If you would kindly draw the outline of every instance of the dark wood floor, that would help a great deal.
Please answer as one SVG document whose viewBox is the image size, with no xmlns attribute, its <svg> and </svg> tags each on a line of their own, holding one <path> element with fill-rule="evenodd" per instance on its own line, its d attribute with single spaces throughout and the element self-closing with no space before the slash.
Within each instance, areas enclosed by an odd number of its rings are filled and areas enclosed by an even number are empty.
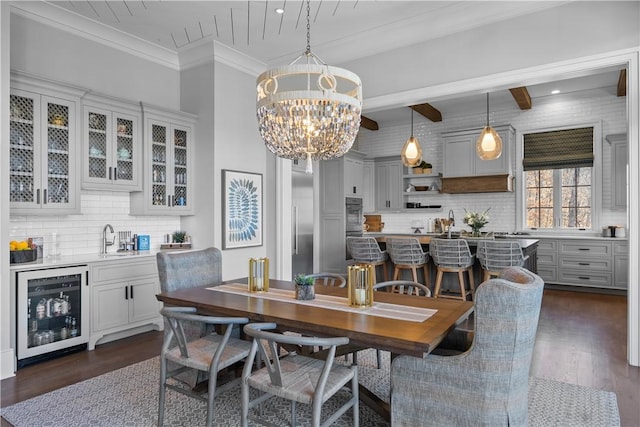
<svg viewBox="0 0 640 427">
<path fill-rule="evenodd" d="M 640 427 L 640 368 L 629 366 L 626 359 L 627 311 L 626 297 L 621 296 L 552 290 L 545 290 L 536 345 L 530 375 L 616 392 L 622 426 Z M 3 407 L 158 355 L 161 347 L 162 332 L 149 332 L 134 337 L 98 346 L 95 351 L 84 351 L 20 369 L 15 377 L 3 380 L 1 384 L 1 403 Z M 3 419 L 0 426 L 10 426 Z"/>
</svg>

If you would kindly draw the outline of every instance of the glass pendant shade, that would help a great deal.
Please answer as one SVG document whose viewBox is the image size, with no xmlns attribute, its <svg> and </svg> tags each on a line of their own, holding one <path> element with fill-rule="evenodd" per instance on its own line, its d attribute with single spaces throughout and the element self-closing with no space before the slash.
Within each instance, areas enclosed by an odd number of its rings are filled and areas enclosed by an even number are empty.
<svg viewBox="0 0 640 427">
<path fill-rule="evenodd" d="M 494 160 L 500 157 L 502 153 L 502 141 L 500 136 L 494 129 L 489 126 L 485 126 L 476 143 L 476 148 L 477 154 L 481 160 Z"/>
<path fill-rule="evenodd" d="M 294 160 L 307 159 L 307 171 L 311 172 L 311 160 L 323 160 L 341 157 L 351 148 L 359 130 L 361 117 L 362 101 L 362 86 L 360 78 L 355 74 L 347 70 L 327 65 L 311 52 L 310 41 L 310 6 L 307 0 L 307 47 L 305 52 L 288 65 L 271 69 L 257 77 L 257 103 L 256 108 L 260 134 L 269 150 L 279 157 Z"/>
<path fill-rule="evenodd" d="M 420 164 L 422 160 L 422 150 L 420 145 L 417 139 L 412 135 L 405 143 L 402 150 L 401 155 L 402 161 L 404 165 L 408 167 L 412 167 L 416 166 Z"/>
<path fill-rule="evenodd" d="M 401 158 L 404 165 L 408 167 L 413 167 L 417 166 L 421 163 L 422 159 L 422 150 L 420 145 L 417 139 L 413 135 L 413 108 L 411 114 L 411 135 L 404 145 L 401 152 Z"/>
<path fill-rule="evenodd" d="M 499 158 L 502 153 L 502 140 L 498 133 L 489 125 L 489 93 L 487 93 L 487 118 L 486 125 L 477 140 L 476 145 L 476 150 L 478 157 L 482 160 L 494 160 Z"/>
</svg>

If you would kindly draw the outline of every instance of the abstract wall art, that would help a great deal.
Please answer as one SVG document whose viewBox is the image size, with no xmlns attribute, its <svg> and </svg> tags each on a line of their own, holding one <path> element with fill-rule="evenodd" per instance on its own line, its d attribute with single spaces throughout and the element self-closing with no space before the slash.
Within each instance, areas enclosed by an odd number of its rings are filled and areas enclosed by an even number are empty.
<svg viewBox="0 0 640 427">
<path fill-rule="evenodd" d="M 261 246 L 263 229 L 262 222 L 262 174 L 229 170 L 222 170 L 223 194 L 224 205 L 223 210 L 223 249 L 229 249 L 253 246 Z"/>
</svg>

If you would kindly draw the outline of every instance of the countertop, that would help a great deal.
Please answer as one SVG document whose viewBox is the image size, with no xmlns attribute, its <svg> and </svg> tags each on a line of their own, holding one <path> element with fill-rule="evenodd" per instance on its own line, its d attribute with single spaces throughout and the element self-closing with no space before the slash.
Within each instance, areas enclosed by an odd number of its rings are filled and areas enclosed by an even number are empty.
<svg viewBox="0 0 640 427">
<path fill-rule="evenodd" d="M 107 262 L 155 257 L 161 250 L 157 249 L 156 250 L 129 252 L 127 253 L 108 252 L 108 254 L 80 254 L 56 257 L 47 257 L 31 262 L 26 263 L 10 264 L 10 271 L 18 271 L 33 270 L 60 267 L 72 266 L 100 262 Z"/>
<path fill-rule="evenodd" d="M 372 232 L 367 232 L 362 235 L 373 237 L 379 242 L 384 242 L 387 237 L 399 237 L 408 238 L 410 237 L 417 238 L 421 244 L 429 244 L 431 238 L 441 237 L 442 233 L 422 233 L 418 234 L 414 233 L 394 233 Z M 522 236 L 518 236 L 517 240 L 522 248 L 525 249 L 538 243 L 539 240 L 528 235 L 526 239 Z M 467 240 L 470 246 L 475 246 L 477 238 L 470 238 L 465 240 Z M 504 239 L 512 239 L 512 236 L 505 236 Z M 463 235 L 461 238 L 465 238 Z"/>
<path fill-rule="evenodd" d="M 524 239 L 565 239 L 586 240 L 619 241 L 628 241 L 628 237 L 604 237 L 598 234 L 586 234 L 582 235 L 572 234 L 551 234 L 547 233 L 541 234 L 532 233 L 522 234 L 515 234 L 507 233 L 505 234 L 498 234 L 494 236 L 497 238 Z M 421 233 L 417 234 L 412 232 L 389 232 L 363 232 L 363 236 L 370 236 L 374 237 L 383 236 L 391 236 L 389 235 L 408 237 L 428 237 L 426 238 L 437 237 L 443 233 Z"/>
</svg>

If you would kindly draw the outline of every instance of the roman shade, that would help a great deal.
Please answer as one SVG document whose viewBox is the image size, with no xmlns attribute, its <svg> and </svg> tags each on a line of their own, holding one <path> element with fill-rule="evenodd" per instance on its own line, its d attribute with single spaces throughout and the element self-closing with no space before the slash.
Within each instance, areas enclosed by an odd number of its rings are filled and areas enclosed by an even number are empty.
<svg viewBox="0 0 640 427">
<path fill-rule="evenodd" d="M 594 158 L 593 151 L 593 127 L 526 134 L 524 136 L 524 152 L 523 167 L 525 171 L 530 170 L 553 169 L 584 167 L 592 167 Z"/>
</svg>

